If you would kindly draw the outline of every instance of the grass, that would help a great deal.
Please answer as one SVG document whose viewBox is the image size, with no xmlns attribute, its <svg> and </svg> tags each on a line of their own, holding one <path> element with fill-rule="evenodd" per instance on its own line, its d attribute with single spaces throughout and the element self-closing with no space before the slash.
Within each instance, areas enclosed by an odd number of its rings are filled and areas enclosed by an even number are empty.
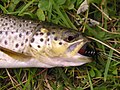
<svg viewBox="0 0 120 90">
<path fill-rule="evenodd" d="M 120 9 L 119 4 L 120 6 L 120 1 L 118 0 L 88 0 L 89 2 L 89 10 L 79 15 L 76 12 L 83 0 L 1 0 L 0 3 L 0 10 L 4 13 L 24 17 L 28 16 L 33 19 L 38 19 L 42 21 L 45 21 L 55 23 L 64 26 L 80 30 L 80 31 L 84 32 L 84 34 L 93 40 L 96 49 L 102 52 L 97 56 L 92 63 L 89 63 L 81 66 L 75 67 L 53 68 L 49 69 L 37 68 L 29 68 L 7 69 L 0 69 L 0 90 L 15 90 L 13 89 L 20 90 L 46 90 L 44 89 L 53 90 L 89 90 L 87 89 L 96 90 L 119 90 L 120 88 Z M 77 26 L 75 22 L 79 17 L 80 21 L 82 17 L 91 18 L 100 22 L 99 26 L 90 27 L 87 23 L 83 23 L 81 26 Z M 82 29 L 80 28 L 83 27 Z"/>
</svg>

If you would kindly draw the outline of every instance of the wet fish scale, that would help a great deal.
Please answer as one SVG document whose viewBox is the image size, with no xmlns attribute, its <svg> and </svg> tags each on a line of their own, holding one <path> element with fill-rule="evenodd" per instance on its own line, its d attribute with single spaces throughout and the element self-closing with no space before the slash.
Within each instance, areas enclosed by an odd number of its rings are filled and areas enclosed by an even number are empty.
<svg viewBox="0 0 120 90">
<path fill-rule="evenodd" d="M 43 32 L 40 30 L 36 32 L 33 36 L 30 43 L 30 46 L 35 48 L 36 50 L 41 51 L 43 50 L 46 44 L 47 40 L 48 36 L 47 38 L 47 33 L 45 32 Z"/>
<path fill-rule="evenodd" d="M 32 21 L 29 20 L 19 19 L 15 17 L 14 18 L 10 16 L 2 15 L 0 15 L 0 25 L 1 31 L 27 31 L 25 30 L 30 31 L 34 30 L 34 29 L 38 23 L 34 23 L 36 22 L 33 23 Z"/>
<path fill-rule="evenodd" d="M 32 24 L 31 25 L 32 21 L 20 19 L 20 22 L 16 17 L 12 18 L 11 16 L 1 15 L 0 18 L 0 44 L 1 42 L 0 46 L 1 46 L 8 49 L 13 50 L 13 51 L 21 53 L 21 52 L 25 52 L 25 53 L 27 52 L 26 49 L 27 51 L 26 47 L 29 46 L 30 38 L 32 35 L 32 33 L 35 28 L 37 24 L 36 23 Z"/>
<path fill-rule="evenodd" d="M 56 40 L 62 36 L 60 36 L 58 35 L 62 32 L 56 33 L 56 27 L 52 26 L 51 25 L 51 29 L 52 29 L 54 30 L 50 33 L 51 32 L 46 29 L 50 29 L 50 26 L 49 25 L 45 27 L 44 24 L 39 25 L 38 21 L 37 23 L 36 23 L 32 21 L 29 20 L 19 19 L 15 17 L 11 16 L 4 16 L 4 15 L 0 17 L 0 22 L 1 26 L 0 28 L 2 28 L 1 31 L 0 40 L 1 42 L 0 46 L 11 50 L 15 52 L 27 54 L 30 54 L 29 51 L 31 47 L 35 49 L 37 51 L 45 52 L 46 49 L 47 52 L 45 53 L 51 52 L 47 51 L 54 47 L 55 46 L 51 44 L 52 42 L 57 43 L 58 49 L 61 42 L 62 44 L 62 42 Z M 48 34 L 49 32 L 49 36 Z M 48 40 L 49 38 L 49 42 Z M 52 52 L 54 52 L 53 50 Z M 55 47 L 56 49 L 56 46 Z"/>
<path fill-rule="evenodd" d="M 42 48 L 43 50 L 46 43 L 47 37 L 47 33 L 49 31 L 45 30 L 48 31 L 46 32 L 45 33 L 44 29 L 39 30 L 41 29 L 40 28 L 37 30 L 35 30 L 38 24 L 39 23 L 34 23 L 33 25 L 32 21 L 28 20 L 19 19 L 15 17 L 14 18 L 9 16 L 10 17 L 6 16 L 4 16 L 2 17 L 1 15 L 0 20 L 1 22 L 0 23 L 1 27 L 0 25 L 1 30 L 0 33 L 1 31 L 0 35 L 1 33 L 0 38 L 0 44 L 1 42 L 0 46 L 11 50 L 16 52 L 21 53 L 28 54 L 29 52 L 29 47 L 35 47 L 33 48 L 39 51 L 41 50 L 42 52 Z M 34 38 L 34 42 L 33 40 Z"/>
<path fill-rule="evenodd" d="M 26 36 L 26 33 L 22 32 L 24 33 L 18 32 L 11 31 L 13 32 L 9 31 L 2 31 L 2 33 L 0 33 L 0 46 L 14 51 L 17 52 L 22 53 L 20 52 L 24 52 L 25 48 L 25 47 L 29 45 L 30 37 L 29 39 L 30 35 Z M 27 43 L 26 41 L 27 39 Z"/>
</svg>

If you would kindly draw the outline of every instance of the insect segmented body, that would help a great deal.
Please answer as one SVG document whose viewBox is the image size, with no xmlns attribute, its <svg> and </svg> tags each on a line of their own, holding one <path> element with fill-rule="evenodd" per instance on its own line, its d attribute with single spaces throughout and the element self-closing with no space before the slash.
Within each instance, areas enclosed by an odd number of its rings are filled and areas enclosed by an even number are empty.
<svg viewBox="0 0 120 90">
<path fill-rule="evenodd" d="M 86 43 L 79 51 L 79 53 L 85 56 L 92 57 L 96 56 L 98 53 L 95 49 L 89 46 L 89 43 Z"/>
</svg>

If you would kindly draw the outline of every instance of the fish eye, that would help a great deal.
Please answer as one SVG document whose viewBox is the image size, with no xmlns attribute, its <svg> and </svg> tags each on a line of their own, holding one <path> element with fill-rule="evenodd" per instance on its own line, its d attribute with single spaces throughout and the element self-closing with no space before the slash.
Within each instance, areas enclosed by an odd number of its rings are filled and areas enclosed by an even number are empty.
<svg viewBox="0 0 120 90">
<path fill-rule="evenodd" d="M 72 35 L 68 36 L 67 38 L 63 39 L 68 42 L 72 41 L 74 38 L 74 36 L 70 36 Z"/>
<path fill-rule="evenodd" d="M 68 36 L 68 41 L 71 41 L 75 38 L 73 36 Z"/>
</svg>

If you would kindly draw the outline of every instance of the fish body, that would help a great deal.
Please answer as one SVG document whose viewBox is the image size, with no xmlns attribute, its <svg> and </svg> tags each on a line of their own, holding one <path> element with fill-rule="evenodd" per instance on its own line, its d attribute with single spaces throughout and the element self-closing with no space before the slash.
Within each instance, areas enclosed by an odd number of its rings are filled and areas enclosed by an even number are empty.
<svg viewBox="0 0 120 90">
<path fill-rule="evenodd" d="M 90 41 L 87 38 L 83 37 L 81 33 L 75 30 L 59 26 L 58 26 L 54 24 L 44 22 L 29 20 L 24 19 L 15 17 L 16 16 L 5 15 L 1 14 L 0 17 L 0 68 L 10 68 L 29 67 L 41 67 L 48 68 L 55 67 L 74 66 L 78 66 L 86 63 L 91 62 L 91 57 L 85 56 L 79 53 L 80 49 L 87 43 Z"/>
</svg>

